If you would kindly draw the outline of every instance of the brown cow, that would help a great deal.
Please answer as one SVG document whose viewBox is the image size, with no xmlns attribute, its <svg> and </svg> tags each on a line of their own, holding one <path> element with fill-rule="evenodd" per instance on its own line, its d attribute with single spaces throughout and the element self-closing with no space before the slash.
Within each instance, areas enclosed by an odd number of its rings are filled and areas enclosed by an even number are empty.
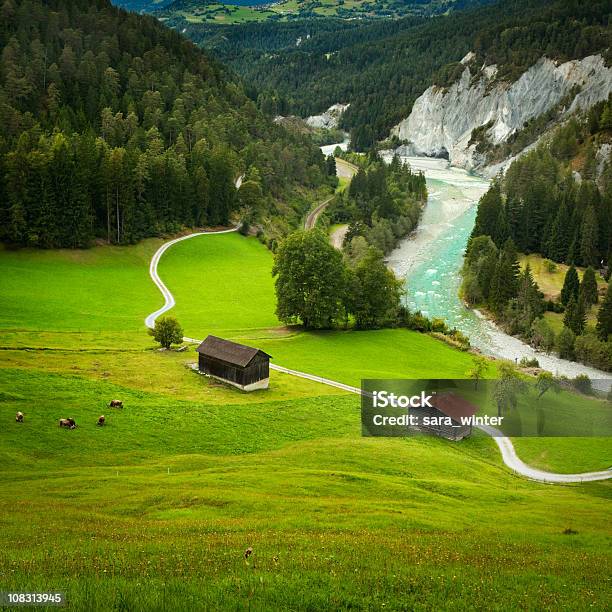
<svg viewBox="0 0 612 612">
<path fill-rule="evenodd" d="M 74 420 L 75 419 L 69 418 L 67 419 L 60 419 L 59 422 L 59 428 L 63 427 L 71 429 L 75 429 L 76 428 L 76 424 Z"/>
<path fill-rule="evenodd" d="M 19 423 L 23 423 L 24 421 L 24 416 L 22 412 L 18 411 L 16 414 L 16 422 Z"/>
<path fill-rule="evenodd" d="M 105 424 L 105 417 L 106 416 L 102 415 L 98 418 L 97 425 L 100 426 L 104 426 Z"/>
<path fill-rule="evenodd" d="M 121 408 L 123 407 L 123 403 L 121 400 L 117 400 L 115 399 L 110 401 L 109 407 L 114 407 Z"/>
</svg>

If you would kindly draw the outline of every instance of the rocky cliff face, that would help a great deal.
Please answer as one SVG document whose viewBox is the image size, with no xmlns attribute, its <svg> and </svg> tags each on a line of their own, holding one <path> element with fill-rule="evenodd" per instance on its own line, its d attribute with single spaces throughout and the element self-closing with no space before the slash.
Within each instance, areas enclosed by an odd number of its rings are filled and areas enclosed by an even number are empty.
<svg viewBox="0 0 612 612">
<path fill-rule="evenodd" d="M 328 108 L 325 112 L 319 115 L 310 116 L 305 120 L 308 125 L 313 128 L 321 128 L 332 129 L 338 127 L 339 121 L 346 109 L 348 108 L 349 104 L 345 104 L 337 103 Z"/>
<path fill-rule="evenodd" d="M 503 143 L 514 133 L 521 130 L 526 122 L 543 114 L 569 99 L 561 115 L 566 116 L 577 110 L 586 109 L 612 93 L 612 70 L 599 55 L 560 64 L 544 57 L 513 83 L 496 81 L 497 66 L 488 66 L 479 71 L 479 77 L 474 79 L 473 56 L 469 55 L 463 60 L 466 66 L 461 78 L 448 88 L 430 87 L 417 100 L 410 115 L 391 131 L 401 139 L 409 141 L 406 153 L 449 158 L 452 164 L 469 169 L 483 169 L 487 164 L 486 158 L 476 152 L 476 143 L 469 144 L 475 128 L 482 128 L 482 135 L 493 145 Z"/>
</svg>

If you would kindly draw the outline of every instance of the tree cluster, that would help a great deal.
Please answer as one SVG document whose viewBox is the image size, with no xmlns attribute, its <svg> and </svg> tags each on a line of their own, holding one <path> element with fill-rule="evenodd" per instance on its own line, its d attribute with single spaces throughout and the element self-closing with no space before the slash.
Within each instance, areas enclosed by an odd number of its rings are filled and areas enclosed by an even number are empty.
<svg viewBox="0 0 612 612">
<path fill-rule="evenodd" d="M 351 319 L 357 328 L 364 329 L 383 327 L 397 324 L 403 285 L 385 265 L 380 252 L 370 246 L 358 262 L 347 262 L 339 251 L 330 245 L 327 236 L 321 231 L 316 229 L 307 231 L 300 230 L 291 234 L 280 244 L 275 256 L 273 274 L 276 278 L 277 314 L 280 320 L 288 324 L 300 323 L 308 329 L 328 329 L 341 324 L 347 325 Z"/>
<path fill-rule="evenodd" d="M 504 178 L 497 179 L 480 201 L 472 237 L 488 235 L 499 248 L 510 237 L 521 252 L 542 254 L 550 260 L 571 265 L 605 267 L 610 260 L 612 248 L 612 165 L 609 161 L 601 177 L 597 177 L 592 143 L 583 143 L 582 148 L 576 135 L 566 141 L 568 131 L 579 124 L 574 121 L 556 132 L 550 147 L 540 146 L 512 163 Z M 577 181 L 568 162 L 580 151 L 584 152 L 583 176 Z"/>
<path fill-rule="evenodd" d="M 534 280 L 528 264 L 524 270 L 520 269 L 516 248 L 512 240 L 507 240 L 500 250 L 489 236 L 479 236 L 471 241 L 466 254 L 462 273 L 463 279 L 461 290 L 463 298 L 471 305 L 485 305 L 506 328 L 511 334 L 528 335 L 534 322 L 543 314 L 545 307 L 543 296 Z"/>
<path fill-rule="evenodd" d="M 608 286 L 607 292 L 597 313 L 595 326 L 588 326 L 588 315 L 599 302 L 597 274 L 593 267 L 588 267 L 580 278 L 574 265 L 568 268 L 558 302 L 545 302 L 528 264 L 521 271 L 514 244 L 509 239 L 500 250 L 489 236 L 480 236 L 471 240 L 463 263 L 461 295 L 470 305 L 487 307 L 508 333 L 521 336 L 536 348 L 549 353 L 556 348 L 561 358 L 581 361 L 607 371 L 612 371 L 612 282 Z M 546 311 L 562 313 L 563 328 L 556 334 L 544 315 Z"/>
<path fill-rule="evenodd" d="M 339 223 L 349 223 L 349 228 L 344 242 L 348 249 L 354 248 L 353 241 L 362 236 L 366 243 L 386 254 L 396 246 L 398 240 L 405 236 L 415 228 L 427 197 L 426 181 L 422 173 L 414 173 L 408 164 L 403 164 L 396 155 L 388 165 L 379 160 L 375 153 L 371 153 L 368 162 L 360 168 L 353 178 L 347 190 L 338 196 L 329 209 L 332 220 Z"/>
</svg>

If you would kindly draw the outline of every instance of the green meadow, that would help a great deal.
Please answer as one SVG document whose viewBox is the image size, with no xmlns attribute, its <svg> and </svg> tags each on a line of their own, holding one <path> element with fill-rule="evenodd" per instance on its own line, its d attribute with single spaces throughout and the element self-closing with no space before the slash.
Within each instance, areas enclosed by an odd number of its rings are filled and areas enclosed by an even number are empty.
<svg viewBox="0 0 612 612">
<path fill-rule="evenodd" d="M 194 352 L 159 351 L 145 332 L 143 318 L 162 305 L 162 297 L 148 277 L 148 262 L 162 240 L 152 240 L 127 248 L 98 247 L 88 251 L 0 251 L 0 589 L 66 591 L 69 610 L 320 609 L 605 609 L 609 607 L 610 483 L 557 486 L 529 482 L 506 469 L 491 439 L 479 434 L 458 444 L 431 438 L 389 439 L 361 438 L 358 397 L 333 388 L 273 371 L 270 390 L 245 394 L 193 373 Z M 431 337 L 404 330 L 307 332 L 281 326 L 275 318 L 271 254 L 254 239 L 233 234 L 193 238 L 175 245 L 163 256 L 158 272 L 178 301 L 174 313 L 191 337 L 213 333 L 255 345 L 269 352 L 278 364 L 358 385 L 361 377 L 463 377 L 471 364 L 471 357 Z M 609 467 L 608 440 L 520 439 L 516 445 L 521 458 L 536 466 L 568 472 Z M 57 420 L 75 417 L 77 430 L 58 429 Z M 107 408 L 111 398 L 123 399 L 124 409 Z M 23 425 L 13 421 L 18 409 L 27 415 Z M 101 413 L 108 419 L 105 428 L 95 426 Z M 245 561 L 246 547 L 254 553 Z"/>
<path fill-rule="evenodd" d="M 5 249 L 0 250 L 1 280 L 1 302 L 0 325 L 3 332 L 13 329 L 21 330 L 74 332 L 85 331 L 141 331 L 145 315 L 156 308 L 160 300 L 159 291 L 149 279 L 147 271 L 150 258 L 163 241 L 150 238 L 135 246 L 125 247 L 97 247 L 87 250 L 65 250 L 47 251 L 28 249 L 13 251 Z"/>
</svg>

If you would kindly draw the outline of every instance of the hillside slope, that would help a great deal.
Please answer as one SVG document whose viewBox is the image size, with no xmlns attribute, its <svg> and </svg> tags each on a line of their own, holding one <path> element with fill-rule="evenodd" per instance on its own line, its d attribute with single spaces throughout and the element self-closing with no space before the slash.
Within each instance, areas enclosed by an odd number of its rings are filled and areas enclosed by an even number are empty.
<svg viewBox="0 0 612 612">
<path fill-rule="evenodd" d="M 587 110 L 612 94 L 612 70 L 601 55 L 593 55 L 580 60 L 572 60 L 562 63 L 544 57 L 512 83 L 496 80 L 497 65 L 481 67 L 474 54 L 467 54 L 462 77 L 448 88 L 433 86 L 417 99 L 409 117 L 397 125 L 392 131 L 400 140 L 409 142 L 405 151 L 411 154 L 448 157 L 452 164 L 470 169 L 480 169 L 488 163 L 501 160 L 491 151 L 512 139 L 520 145 L 528 145 L 548 128 L 550 123 L 561 120 L 580 110 Z M 518 133 L 531 130 L 531 138 L 517 139 Z"/>
<path fill-rule="evenodd" d="M 17 244 L 42 247 L 84 247 L 99 239 L 122 244 L 189 226 L 226 224 L 240 206 L 254 208 L 256 213 L 282 219 L 282 226 L 296 225 L 310 201 L 302 193 L 323 183 L 323 156 L 305 137 L 289 133 L 259 113 L 235 77 L 184 38 L 150 17 L 123 12 L 104 0 L 94 4 L 81 0 L 47 2 L 18 0 L 4 3 L 0 42 L 0 240 Z M 235 193 L 234 179 L 247 170 L 251 193 Z"/>
</svg>

